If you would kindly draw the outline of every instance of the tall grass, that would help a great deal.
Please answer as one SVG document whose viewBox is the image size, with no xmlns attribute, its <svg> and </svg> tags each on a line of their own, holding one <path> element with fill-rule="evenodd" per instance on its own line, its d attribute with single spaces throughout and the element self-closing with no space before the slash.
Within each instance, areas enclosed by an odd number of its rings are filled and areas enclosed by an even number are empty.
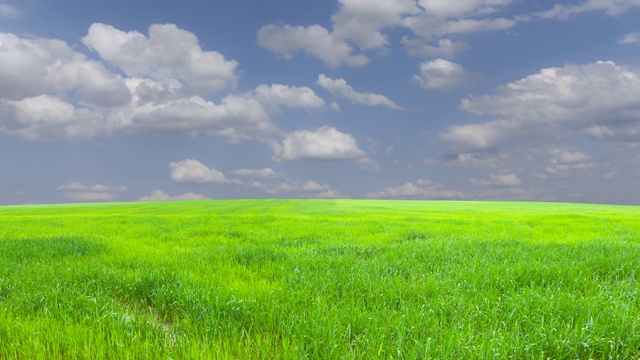
<svg viewBox="0 0 640 360">
<path fill-rule="evenodd" d="M 620 206 L 530 203 L 319 200 L 235 200 L 213 201 L 0 207 L 0 359 L 139 359 L 143 358 L 188 359 L 352 359 L 373 358 L 396 359 L 512 358 L 541 359 L 636 359 L 640 353 L 640 208 Z"/>
</svg>

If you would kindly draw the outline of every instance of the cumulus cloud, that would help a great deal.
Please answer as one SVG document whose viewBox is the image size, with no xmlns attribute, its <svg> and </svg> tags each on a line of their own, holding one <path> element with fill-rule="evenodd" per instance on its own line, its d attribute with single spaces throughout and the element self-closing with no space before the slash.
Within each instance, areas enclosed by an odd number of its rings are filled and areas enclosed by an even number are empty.
<svg viewBox="0 0 640 360">
<path fill-rule="evenodd" d="M 380 31 L 386 27 L 397 26 L 405 15 L 415 14 L 420 11 L 414 0 L 379 0 L 375 1 L 353 0 L 339 0 L 339 10 L 332 18 L 334 25 L 334 33 L 336 37 L 348 40 L 356 45 L 361 49 L 385 49 L 389 44 L 388 37 Z"/>
<path fill-rule="evenodd" d="M 20 17 L 21 13 L 19 9 L 17 7 L 7 4 L 0 4 L 0 18 L 13 19 Z"/>
<path fill-rule="evenodd" d="M 382 95 L 371 93 L 364 93 L 355 91 L 344 79 L 332 79 L 322 74 L 320 74 L 316 83 L 334 96 L 341 97 L 346 99 L 354 103 L 371 106 L 384 106 L 401 111 L 402 108 L 386 97 Z"/>
<path fill-rule="evenodd" d="M 75 51 L 63 41 L 37 38 L 24 39 L 12 34 L 0 33 L 0 61 L 3 65 L 0 69 L 0 76 L 3 80 L 0 84 L 0 98 L 15 101 L 40 95 L 65 96 L 71 89 L 78 89 L 81 96 L 81 102 L 91 105 L 108 107 L 127 104 L 131 97 L 122 78 L 109 72 L 101 63 L 87 59 L 85 56 Z"/>
<path fill-rule="evenodd" d="M 499 15 L 515 2 L 511 0 L 379 0 L 375 1 L 353 0 L 338 0 L 338 11 L 331 17 L 332 27 L 328 28 L 319 25 L 303 26 L 267 24 L 259 29 L 257 35 L 258 44 L 286 59 L 292 59 L 298 52 L 303 51 L 332 67 L 344 65 L 351 66 L 362 66 L 368 63 L 369 59 L 364 53 L 374 50 L 378 53 L 386 53 L 390 48 L 390 41 L 387 32 L 399 28 L 407 29 L 413 34 L 403 37 L 401 41 L 409 55 L 452 58 L 459 52 L 466 50 L 469 46 L 465 41 L 451 39 L 479 32 L 496 31 L 510 29 L 533 18 L 564 19 L 583 12 L 602 11 L 610 15 L 618 15 L 640 6 L 639 0 L 587 0 L 580 4 L 557 4 L 552 9 L 530 15 L 520 15 L 509 17 Z"/>
<path fill-rule="evenodd" d="M 640 41 L 640 33 L 636 32 L 632 32 L 634 33 L 628 33 L 626 34 L 620 39 L 618 41 L 619 44 L 626 44 L 639 43 Z"/>
<path fill-rule="evenodd" d="M 158 201 L 181 200 L 199 200 L 210 199 L 203 195 L 191 192 L 187 192 L 177 196 L 171 196 L 167 194 L 160 190 L 154 190 L 151 195 L 142 197 L 137 201 Z"/>
<path fill-rule="evenodd" d="M 356 51 L 364 52 L 374 50 L 381 54 L 387 52 L 390 47 L 389 38 L 385 31 L 396 28 L 406 28 L 413 32 L 414 37 L 403 36 L 402 43 L 411 55 L 453 57 L 457 52 L 467 49 L 468 45 L 462 41 L 451 41 L 449 35 L 462 35 L 482 31 L 489 31 L 507 29 L 527 19 L 526 15 L 512 19 L 492 16 L 512 2 L 511 0 L 469 0 L 453 1 L 431 0 L 380 0 L 376 1 L 350 0 L 339 0 L 339 9 L 332 17 L 332 30 L 319 25 L 301 26 L 268 24 L 259 29 L 257 36 L 258 44 L 287 59 L 291 59 L 297 52 L 302 51 L 325 62 L 328 66 L 335 67 L 342 65 L 355 66 L 365 65 L 370 61 L 365 55 Z"/>
<path fill-rule="evenodd" d="M 235 85 L 238 77 L 236 73 L 237 62 L 233 60 L 228 60 L 220 53 L 213 51 L 203 51 L 196 36 L 190 32 L 179 28 L 173 24 L 154 24 L 149 27 L 148 36 L 135 31 L 126 32 L 102 23 L 93 23 L 90 28 L 87 35 L 82 39 L 83 43 L 97 52 L 101 58 L 110 62 L 122 69 L 130 77 L 148 77 L 158 81 L 169 78 L 176 79 L 193 92 L 198 93 L 219 90 L 229 86 Z"/>
<path fill-rule="evenodd" d="M 440 138 L 463 152 L 471 152 L 484 149 L 491 149 L 505 142 L 525 138 L 541 140 L 550 140 L 570 134 L 583 133 L 596 137 L 628 142 L 640 142 L 640 77 L 638 73 L 608 61 L 599 61 L 588 65 L 569 65 L 559 68 L 546 68 L 537 73 L 501 87 L 496 94 L 469 98 L 461 101 L 461 108 L 476 115 L 491 115 L 497 119 L 479 123 L 452 126 L 440 134 Z"/>
<path fill-rule="evenodd" d="M 233 175 L 245 177 L 249 177 L 272 178 L 276 178 L 282 175 L 270 168 L 254 169 L 241 168 L 231 172 Z"/>
<path fill-rule="evenodd" d="M 276 130 L 265 108 L 257 100 L 241 96 L 229 95 L 223 98 L 219 104 L 206 100 L 201 97 L 195 96 L 142 104 L 142 100 L 136 95 L 133 100 L 140 106 L 130 109 L 124 109 L 122 114 L 117 119 L 122 131 L 139 132 L 157 131 L 162 132 L 182 132 L 194 135 L 219 136 L 234 142 L 250 139 Z"/>
<path fill-rule="evenodd" d="M 358 147 L 355 139 L 352 135 L 340 132 L 333 127 L 324 126 L 312 131 L 302 130 L 296 131 L 286 135 L 282 142 L 282 146 L 275 146 L 274 151 L 276 158 L 287 160 L 303 159 L 310 160 L 339 160 L 362 157 L 367 154 Z"/>
<path fill-rule="evenodd" d="M 412 80 L 420 86 L 426 89 L 449 90 L 462 85 L 472 82 L 477 76 L 477 75 L 466 72 L 462 66 L 462 65 L 443 59 L 439 58 L 434 60 L 424 62 L 420 64 L 420 73 L 413 76 Z"/>
<path fill-rule="evenodd" d="M 270 24 L 262 27 L 258 30 L 257 39 L 259 45 L 277 54 L 286 59 L 291 59 L 298 51 L 304 51 L 310 55 L 319 59 L 332 68 L 342 65 L 353 66 L 363 66 L 369 62 L 369 58 L 363 54 L 358 54 L 355 47 L 362 51 L 371 50 L 386 51 L 389 44 L 388 38 L 381 29 L 399 25 L 404 15 L 416 13 L 420 11 L 414 0 L 379 0 L 375 1 L 349 0 L 338 0 L 339 8 L 332 18 L 333 28 L 329 30 L 319 25 L 303 26 L 281 25 Z"/>
<path fill-rule="evenodd" d="M 352 67 L 365 65 L 370 61 L 366 56 L 359 54 L 353 54 L 354 50 L 347 42 L 338 38 L 321 26 L 315 25 L 306 27 L 300 26 L 283 25 L 283 26 L 271 24 L 262 27 L 258 30 L 257 39 L 259 45 L 281 56 L 286 59 L 290 59 L 298 52 L 302 50 L 321 60 L 330 67 L 336 67 L 345 64 Z"/>
<path fill-rule="evenodd" d="M 206 99 L 193 92 L 206 91 L 233 83 L 235 78 L 233 74 L 234 62 L 221 59 L 218 53 L 202 51 L 193 34 L 172 26 L 152 26 L 149 38 L 134 32 L 126 33 L 104 24 L 94 24 L 84 41 L 98 50 L 98 55 L 104 56 L 131 77 L 123 77 L 104 66 L 102 62 L 91 60 L 62 41 L 53 39 L 22 38 L 12 34 L 0 34 L 0 79 L 0 134 L 31 140 L 43 140 L 55 138 L 90 138 L 133 133 L 164 132 L 177 132 L 193 135 L 218 136 L 233 142 L 262 137 L 276 129 L 269 116 L 269 107 L 285 106 L 318 107 L 324 102 L 308 88 L 289 87 L 284 85 L 259 86 L 247 95 L 227 95 L 218 103 Z M 175 53 L 183 60 L 174 62 L 169 54 L 176 50 L 163 42 L 184 39 L 184 45 L 190 49 L 189 56 Z M 126 55 L 144 48 L 145 53 L 139 56 Z M 146 62 L 146 57 L 156 54 L 160 57 Z M 127 48 L 120 53 L 119 46 Z M 110 41 L 110 36 L 120 39 Z"/>
<path fill-rule="evenodd" d="M 207 167 L 199 161 L 191 159 L 186 159 L 181 161 L 168 163 L 171 170 L 171 179 L 176 182 L 195 183 L 203 184 L 205 183 L 224 184 L 230 182 L 225 177 L 223 173 L 215 169 Z"/>
<path fill-rule="evenodd" d="M 64 184 L 57 187 L 56 190 L 65 192 L 66 198 L 76 201 L 110 201 L 116 199 L 121 194 L 129 190 L 124 186 L 110 187 L 100 184 L 90 186 L 82 184 L 78 182 L 73 182 L 68 184 Z"/>
<path fill-rule="evenodd" d="M 253 98 L 269 108 L 276 108 L 280 106 L 313 109 L 324 107 L 324 100 L 316 95 L 314 91 L 307 87 L 296 87 L 279 84 L 274 84 L 270 85 L 260 85 L 246 95 Z"/>
<path fill-rule="evenodd" d="M 439 184 L 427 179 L 419 179 L 414 183 L 408 182 L 397 187 L 386 187 L 381 191 L 368 193 L 366 197 L 373 198 L 411 198 L 434 199 L 455 199 L 462 198 L 465 196 L 462 192 L 450 189 L 443 185 Z"/>
</svg>

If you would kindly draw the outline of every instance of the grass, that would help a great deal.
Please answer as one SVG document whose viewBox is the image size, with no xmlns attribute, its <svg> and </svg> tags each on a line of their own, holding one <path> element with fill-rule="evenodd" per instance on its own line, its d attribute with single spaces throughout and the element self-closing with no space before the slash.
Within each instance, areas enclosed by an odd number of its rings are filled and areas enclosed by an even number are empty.
<svg viewBox="0 0 640 360">
<path fill-rule="evenodd" d="M 0 207 L 0 359 L 202 359 L 456 359 L 639 359 L 640 351 L 640 213 L 639 207 L 543 203 L 321 200 L 228 200 L 210 201 L 29 206 Z"/>
</svg>

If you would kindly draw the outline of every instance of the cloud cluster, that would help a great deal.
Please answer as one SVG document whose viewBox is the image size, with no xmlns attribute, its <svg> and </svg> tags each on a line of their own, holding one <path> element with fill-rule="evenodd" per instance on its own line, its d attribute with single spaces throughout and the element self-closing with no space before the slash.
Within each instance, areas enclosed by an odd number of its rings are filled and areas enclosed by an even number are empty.
<svg viewBox="0 0 640 360">
<path fill-rule="evenodd" d="M 148 36 L 135 31 L 125 32 L 106 24 L 94 23 L 90 27 L 82 42 L 90 48 L 95 50 L 101 58 L 115 65 L 130 77 L 147 77 L 157 81 L 171 79 L 179 81 L 188 93 L 195 94 L 201 94 L 222 89 L 236 84 L 238 76 L 236 72 L 237 62 L 233 60 L 228 60 L 220 53 L 213 51 L 202 51 L 197 38 L 193 33 L 179 28 L 173 24 L 154 24 L 149 27 Z"/>
<path fill-rule="evenodd" d="M 381 0 L 374 1 L 356 0 L 338 0 L 338 10 L 332 17 L 332 28 L 326 28 L 317 24 L 306 26 L 271 24 L 261 27 L 257 33 L 257 41 L 259 45 L 286 59 L 290 59 L 302 51 L 332 67 L 344 65 L 351 66 L 363 66 L 370 63 L 368 52 L 384 53 L 390 50 L 390 40 L 386 32 L 395 29 L 404 29 L 409 31 L 410 35 L 403 36 L 400 42 L 408 54 L 416 56 L 452 58 L 458 53 L 469 49 L 468 43 L 458 38 L 475 33 L 509 29 L 519 24 L 536 19 L 565 19 L 581 13 L 599 11 L 613 16 L 621 14 L 640 6 L 639 0 L 585 0 L 580 3 L 567 5 L 559 3 L 550 9 L 532 14 L 508 17 L 498 15 L 516 1 L 510 0 Z"/>
<path fill-rule="evenodd" d="M 94 61 L 60 39 L 24 38 L 12 34 L 0 33 L 0 79 L 0 134 L 30 140 L 67 139 L 84 139 L 134 133 L 163 132 L 222 137 L 232 142 L 272 137 L 278 132 L 269 115 L 284 107 L 293 108 L 318 109 L 324 107 L 324 100 L 308 87 L 298 87 L 279 84 L 261 85 L 243 94 L 228 94 L 216 102 L 208 99 L 207 94 L 235 86 L 239 76 L 236 61 L 227 59 L 219 52 L 203 50 L 194 34 L 171 24 L 150 26 L 148 35 L 134 31 L 126 32 L 106 24 L 94 23 L 81 41 L 99 57 Z"/>
<path fill-rule="evenodd" d="M 507 187 L 520 185 L 522 183 L 516 174 L 510 173 L 506 174 L 494 174 L 490 175 L 490 179 L 477 179 L 473 178 L 469 181 L 475 186 L 494 187 Z"/>
<path fill-rule="evenodd" d="M 308 54 L 319 59 L 332 68 L 342 65 L 353 66 L 364 66 L 371 60 L 364 53 L 369 51 L 386 52 L 390 47 L 389 38 L 385 31 L 395 28 L 404 28 L 410 30 L 413 36 L 404 36 L 401 41 L 410 55 L 418 55 L 453 57 L 456 53 L 468 49 L 468 44 L 463 41 L 453 40 L 448 37 L 483 31 L 489 31 L 510 28 L 526 18 L 509 19 L 492 15 L 511 3 L 511 0 L 469 0 L 453 1 L 431 0 L 382 0 L 374 1 L 352 0 L 338 0 L 339 9 L 332 17 L 332 30 L 319 25 L 301 26 L 268 24 L 260 28 L 257 33 L 258 44 L 286 59 L 292 58 L 297 52 L 304 51 Z"/>
<path fill-rule="evenodd" d="M 231 171 L 230 174 L 246 179 L 228 178 L 222 172 L 207 166 L 198 160 L 186 159 L 181 161 L 168 163 L 171 170 L 171 178 L 174 182 L 205 185 L 219 185 L 238 186 L 248 188 L 259 189 L 268 195 L 278 195 L 283 194 L 297 196 L 320 198 L 334 198 L 342 196 L 339 192 L 326 185 L 311 181 L 294 181 L 270 168 L 254 169 L 242 168 Z M 178 196 L 170 196 L 160 190 L 156 190 L 149 196 L 142 197 L 139 201 L 164 200 L 178 200 L 205 199 L 204 195 L 200 194 L 188 193 Z M 259 178 L 261 181 L 249 180 L 245 178 Z"/>
<path fill-rule="evenodd" d="M 181 200 L 199 200 L 210 199 L 203 195 L 191 192 L 187 192 L 177 196 L 171 196 L 167 194 L 160 190 L 154 190 L 151 195 L 142 197 L 137 201 L 158 201 Z"/>
<path fill-rule="evenodd" d="M 575 176 L 586 170 L 594 169 L 597 165 L 587 153 L 570 149 L 566 148 L 554 148 L 549 151 L 550 158 L 549 163 L 546 167 L 546 173 L 552 176 L 559 177 Z"/>
<path fill-rule="evenodd" d="M 99 184 L 91 186 L 85 185 L 78 182 L 72 182 L 72 183 L 60 185 L 55 189 L 58 191 L 63 191 L 66 198 L 75 201 L 110 201 L 116 199 L 119 195 L 128 191 L 126 187 L 122 186 L 114 187 L 110 187 Z"/>
<path fill-rule="evenodd" d="M 397 187 L 386 187 L 381 191 L 368 193 L 366 197 L 373 198 L 409 198 L 432 199 L 457 199 L 462 198 L 466 195 L 459 191 L 451 189 L 441 184 L 439 184 L 427 179 L 419 179 L 414 183 L 408 182 Z"/>
<path fill-rule="evenodd" d="M 502 87 L 495 94 L 469 98 L 462 101 L 461 108 L 471 113 L 484 116 L 493 116 L 494 120 L 478 123 L 452 126 L 440 134 L 440 138 L 462 152 L 470 152 L 494 148 L 502 144 L 524 138 L 546 141 L 573 134 L 585 134 L 593 137 L 633 143 L 640 142 L 640 74 L 609 61 L 599 61 L 595 63 L 583 65 L 569 65 L 559 68 L 548 68 Z"/>
<path fill-rule="evenodd" d="M 314 181 L 296 182 L 291 182 L 289 181 L 280 183 L 275 186 L 266 188 L 265 191 L 266 194 L 278 194 L 303 193 L 309 196 L 317 198 L 336 198 L 342 195 L 327 185 L 320 184 Z"/>
</svg>

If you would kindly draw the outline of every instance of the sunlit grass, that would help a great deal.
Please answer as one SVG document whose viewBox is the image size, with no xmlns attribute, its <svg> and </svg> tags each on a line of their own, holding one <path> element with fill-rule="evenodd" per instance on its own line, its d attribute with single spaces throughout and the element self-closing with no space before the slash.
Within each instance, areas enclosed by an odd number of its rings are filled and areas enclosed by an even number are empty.
<svg viewBox="0 0 640 360">
<path fill-rule="evenodd" d="M 141 358 L 338 359 L 384 358 L 427 359 L 517 358 L 550 359 L 636 359 L 640 353 L 640 207 L 534 203 L 317 200 L 228 200 L 212 201 L 0 207 L 0 359 Z"/>
</svg>

